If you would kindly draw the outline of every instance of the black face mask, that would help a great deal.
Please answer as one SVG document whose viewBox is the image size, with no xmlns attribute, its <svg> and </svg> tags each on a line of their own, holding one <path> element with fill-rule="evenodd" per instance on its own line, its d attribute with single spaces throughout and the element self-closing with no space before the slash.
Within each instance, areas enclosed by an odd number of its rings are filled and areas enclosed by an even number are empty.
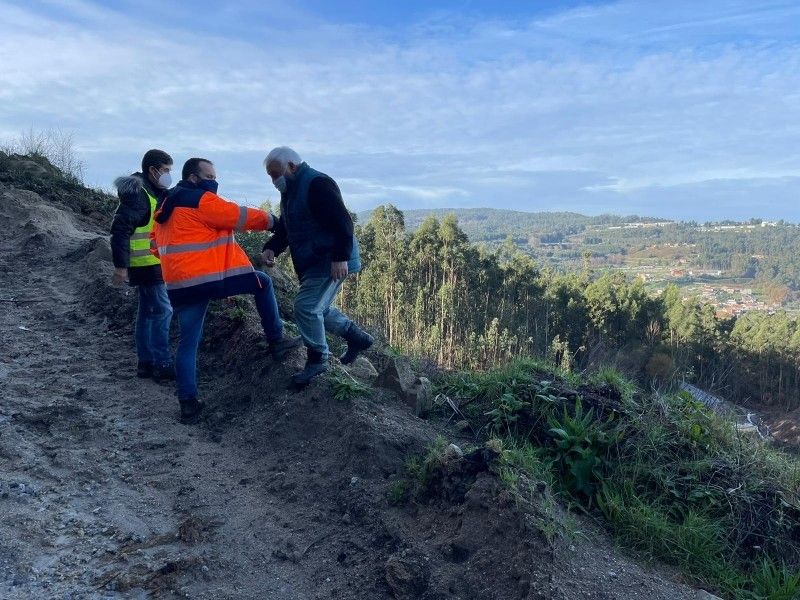
<svg viewBox="0 0 800 600">
<path fill-rule="evenodd" d="M 196 184 L 200 189 L 216 194 L 218 189 L 218 181 L 211 179 L 200 179 Z"/>
</svg>

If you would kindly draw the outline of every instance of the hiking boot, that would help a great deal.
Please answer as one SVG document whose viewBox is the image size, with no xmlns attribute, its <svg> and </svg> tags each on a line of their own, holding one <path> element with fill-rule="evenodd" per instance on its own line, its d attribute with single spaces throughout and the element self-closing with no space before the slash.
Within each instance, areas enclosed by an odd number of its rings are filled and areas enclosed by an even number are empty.
<svg viewBox="0 0 800 600">
<path fill-rule="evenodd" d="M 278 362 L 282 361 L 291 350 L 302 345 L 302 339 L 300 336 L 294 337 L 285 337 L 284 335 L 281 339 L 269 342 L 269 350 L 273 359 Z"/>
<path fill-rule="evenodd" d="M 142 378 L 148 378 L 152 377 L 153 371 L 153 366 L 152 362 L 148 361 L 138 361 L 137 366 L 137 377 Z"/>
<path fill-rule="evenodd" d="M 201 413 L 205 405 L 196 398 L 190 398 L 192 399 L 179 400 L 180 406 L 180 422 L 186 424 L 194 424 L 198 422 L 200 413 Z"/>
<path fill-rule="evenodd" d="M 152 377 L 155 382 L 159 383 L 165 381 L 170 381 L 175 380 L 176 377 L 174 365 L 171 363 L 166 363 L 168 364 L 157 366 L 153 366 L 152 371 Z"/>
<path fill-rule="evenodd" d="M 342 364 L 350 364 L 355 360 L 360 352 L 366 350 L 372 346 L 374 342 L 374 338 L 365 331 L 359 328 L 355 323 L 351 323 L 348 329 L 342 337 L 348 342 L 347 350 L 339 359 Z"/>
<path fill-rule="evenodd" d="M 327 371 L 328 367 L 328 361 L 321 353 L 310 348 L 307 348 L 307 359 L 303 370 L 293 375 L 291 381 L 294 386 L 300 388 L 307 386 L 313 378 Z"/>
</svg>

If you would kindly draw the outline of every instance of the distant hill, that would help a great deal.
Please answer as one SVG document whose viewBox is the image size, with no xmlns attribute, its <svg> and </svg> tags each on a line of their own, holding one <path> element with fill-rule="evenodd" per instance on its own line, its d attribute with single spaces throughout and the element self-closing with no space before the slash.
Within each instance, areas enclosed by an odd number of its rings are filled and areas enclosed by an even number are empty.
<svg viewBox="0 0 800 600">
<path fill-rule="evenodd" d="M 489 208 L 441 208 L 434 209 L 404 210 L 406 229 L 412 232 L 427 218 L 432 216 L 441 219 L 450 214 L 455 214 L 461 228 L 473 242 L 501 242 L 510 236 L 518 243 L 525 244 L 530 237 L 552 236 L 554 242 L 566 236 L 579 233 L 588 228 L 607 225 L 620 225 L 624 223 L 640 223 L 668 221 L 651 217 L 610 215 L 588 216 L 572 212 L 528 212 Z M 372 211 L 364 211 L 358 215 L 359 222 L 364 223 L 368 221 Z"/>
</svg>

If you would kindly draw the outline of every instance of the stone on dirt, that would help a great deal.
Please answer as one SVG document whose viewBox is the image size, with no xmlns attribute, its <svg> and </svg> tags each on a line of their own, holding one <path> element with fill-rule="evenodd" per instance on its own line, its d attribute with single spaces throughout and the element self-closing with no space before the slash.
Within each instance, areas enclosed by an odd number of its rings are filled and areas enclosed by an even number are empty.
<svg viewBox="0 0 800 600">
<path fill-rule="evenodd" d="M 355 378 L 371 381 L 378 377 L 378 372 L 371 362 L 365 356 L 359 356 L 352 364 L 346 367 L 347 371 Z"/>
<path fill-rule="evenodd" d="M 456 460 L 462 458 L 464 454 L 460 447 L 455 444 L 451 443 L 445 449 L 443 455 L 446 461 Z"/>
<path fill-rule="evenodd" d="M 697 599 L 700 600 L 722 600 L 721 598 L 708 592 L 703 590 L 699 590 L 698 592 Z"/>
<path fill-rule="evenodd" d="M 413 409 L 416 416 L 423 416 L 432 408 L 433 392 L 432 382 L 425 377 L 418 377 L 411 368 L 410 361 L 407 357 L 393 357 L 376 381 L 376 385 L 394 391 Z"/>
<path fill-rule="evenodd" d="M 385 563 L 385 579 L 390 588 L 393 597 L 399 600 L 413 600 L 421 597 L 428 585 L 429 571 L 427 564 L 421 557 L 400 554 L 392 556 Z"/>
</svg>

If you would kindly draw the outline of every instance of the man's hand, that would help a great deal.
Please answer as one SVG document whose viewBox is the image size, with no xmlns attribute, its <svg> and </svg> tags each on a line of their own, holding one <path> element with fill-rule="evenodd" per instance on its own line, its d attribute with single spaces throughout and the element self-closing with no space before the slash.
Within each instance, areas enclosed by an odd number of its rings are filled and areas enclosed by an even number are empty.
<svg viewBox="0 0 800 600">
<path fill-rule="evenodd" d="M 348 264 L 346 260 L 341 262 L 332 262 L 331 267 L 331 276 L 334 280 L 338 280 L 343 279 L 348 275 Z"/>
<path fill-rule="evenodd" d="M 115 268 L 114 273 L 112 277 L 112 284 L 117 287 L 121 286 L 128 281 L 128 268 Z"/>
<path fill-rule="evenodd" d="M 270 249 L 267 249 L 262 252 L 261 256 L 264 262 L 267 267 L 273 267 L 275 264 L 275 255 L 274 251 Z"/>
</svg>

